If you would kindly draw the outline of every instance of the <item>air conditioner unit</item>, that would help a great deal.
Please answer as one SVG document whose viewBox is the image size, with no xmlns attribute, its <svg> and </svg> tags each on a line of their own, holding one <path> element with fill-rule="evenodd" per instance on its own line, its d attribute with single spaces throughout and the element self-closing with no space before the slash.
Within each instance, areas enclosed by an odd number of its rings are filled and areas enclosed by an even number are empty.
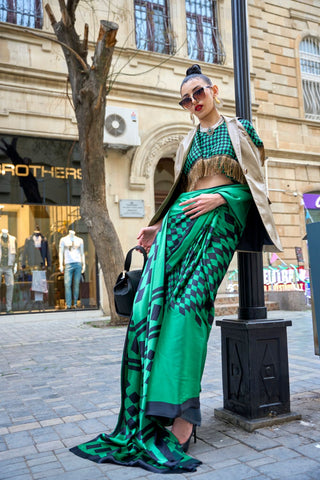
<svg viewBox="0 0 320 480">
<path fill-rule="evenodd" d="M 112 106 L 107 106 L 104 127 L 104 136 L 103 143 L 112 148 L 128 148 L 132 146 L 137 146 L 141 144 L 138 127 L 138 115 L 137 110 Z"/>
</svg>

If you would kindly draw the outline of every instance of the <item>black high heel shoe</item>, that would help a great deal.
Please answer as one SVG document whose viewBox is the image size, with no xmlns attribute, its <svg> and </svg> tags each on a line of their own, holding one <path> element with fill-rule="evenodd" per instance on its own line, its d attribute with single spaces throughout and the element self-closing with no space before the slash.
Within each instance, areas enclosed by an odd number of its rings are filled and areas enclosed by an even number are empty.
<svg viewBox="0 0 320 480">
<path fill-rule="evenodd" d="M 196 432 L 196 425 L 193 425 L 193 427 L 190 435 L 187 441 L 181 444 L 180 444 L 184 452 L 187 453 L 188 449 L 189 449 L 190 441 L 193 435 L 194 439 L 194 443 L 196 443 L 197 439 Z"/>
</svg>

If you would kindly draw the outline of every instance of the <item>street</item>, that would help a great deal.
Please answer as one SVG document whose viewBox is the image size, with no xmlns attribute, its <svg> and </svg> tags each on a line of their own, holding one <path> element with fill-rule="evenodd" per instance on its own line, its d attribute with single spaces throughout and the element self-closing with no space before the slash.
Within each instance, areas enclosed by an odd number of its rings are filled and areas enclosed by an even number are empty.
<svg viewBox="0 0 320 480">
<path fill-rule="evenodd" d="M 98 465 L 77 457 L 67 449 L 92 438 L 104 431 L 109 433 L 115 425 L 120 402 L 120 389 L 119 384 L 122 349 L 126 328 L 122 327 L 95 328 L 89 321 L 102 318 L 91 312 L 68 312 L 56 314 L 45 314 L 1 316 L 0 321 L 0 480 L 122 480 L 126 479 L 157 480 L 163 477 L 138 468 L 123 467 L 110 464 Z M 302 419 L 279 425 L 260 429 L 250 433 L 214 418 L 214 409 L 223 406 L 220 348 L 220 328 L 214 326 L 209 340 L 207 361 L 203 379 L 201 401 L 203 422 L 198 431 L 198 441 L 190 447 L 189 453 L 203 462 L 197 472 L 170 476 L 170 480 L 247 480 L 320 480 L 320 358 L 314 355 L 311 310 L 301 312 L 272 311 L 267 317 L 292 319 L 293 326 L 287 329 L 288 339 L 291 403 L 291 411 L 302 415 Z"/>
</svg>

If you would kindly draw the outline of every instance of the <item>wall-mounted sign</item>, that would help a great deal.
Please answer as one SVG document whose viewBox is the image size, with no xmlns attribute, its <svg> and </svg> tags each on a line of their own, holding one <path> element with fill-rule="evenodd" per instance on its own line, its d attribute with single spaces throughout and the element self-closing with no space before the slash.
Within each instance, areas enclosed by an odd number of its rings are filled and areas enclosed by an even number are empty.
<svg viewBox="0 0 320 480">
<path fill-rule="evenodd" d="M 320 194 L 303 194 L 303 197 L 305 208 L 310 209 L 320 209 Z"/>
<path fill-rule="evenodd" d="M 35 165 L 19 164 L 15 165 L 8 163 L 2 163 L 0 166 L 0 172 L 1 176 L 8 175 L 20 177 L 27 177 L 31 174 L 36 178 L 44 178 L 46 175 L 52 178 L 56 178 L 65 179 L 72 178 L 82 180 L 82 173 L 80 168 L 73 168 L 53 166 L 51 167 L 47 167 L 40 165 Z"/>
<path fill-rule="evenodd" d="M 142 200 L 120 200 L 119 204 L 120 208 L 120 217 L 135 218 L 142 218 L 145 216 L 144 205 L 144 201 Z"/>
</svg>

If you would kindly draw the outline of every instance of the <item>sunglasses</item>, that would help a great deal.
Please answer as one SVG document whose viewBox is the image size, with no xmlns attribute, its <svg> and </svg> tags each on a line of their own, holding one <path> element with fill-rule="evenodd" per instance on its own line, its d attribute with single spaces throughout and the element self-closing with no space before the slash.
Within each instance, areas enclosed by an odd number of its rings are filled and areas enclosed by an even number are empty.
<svg viewBox="0 0 320 480">
<path fill-rule="evenodd" d="M 192 106 L 192 99 L 193 99 L 198 102 L 198 101 L 202 100 L 205 96 L 205 88 L 212 88 L 212 86 L 208 85 L 209 86 L 202 87 L 193 92 L 193 94 L 182 99 L 179 103 L 180 106 L 185 109 L 190 109 Z"/>
</svg>

